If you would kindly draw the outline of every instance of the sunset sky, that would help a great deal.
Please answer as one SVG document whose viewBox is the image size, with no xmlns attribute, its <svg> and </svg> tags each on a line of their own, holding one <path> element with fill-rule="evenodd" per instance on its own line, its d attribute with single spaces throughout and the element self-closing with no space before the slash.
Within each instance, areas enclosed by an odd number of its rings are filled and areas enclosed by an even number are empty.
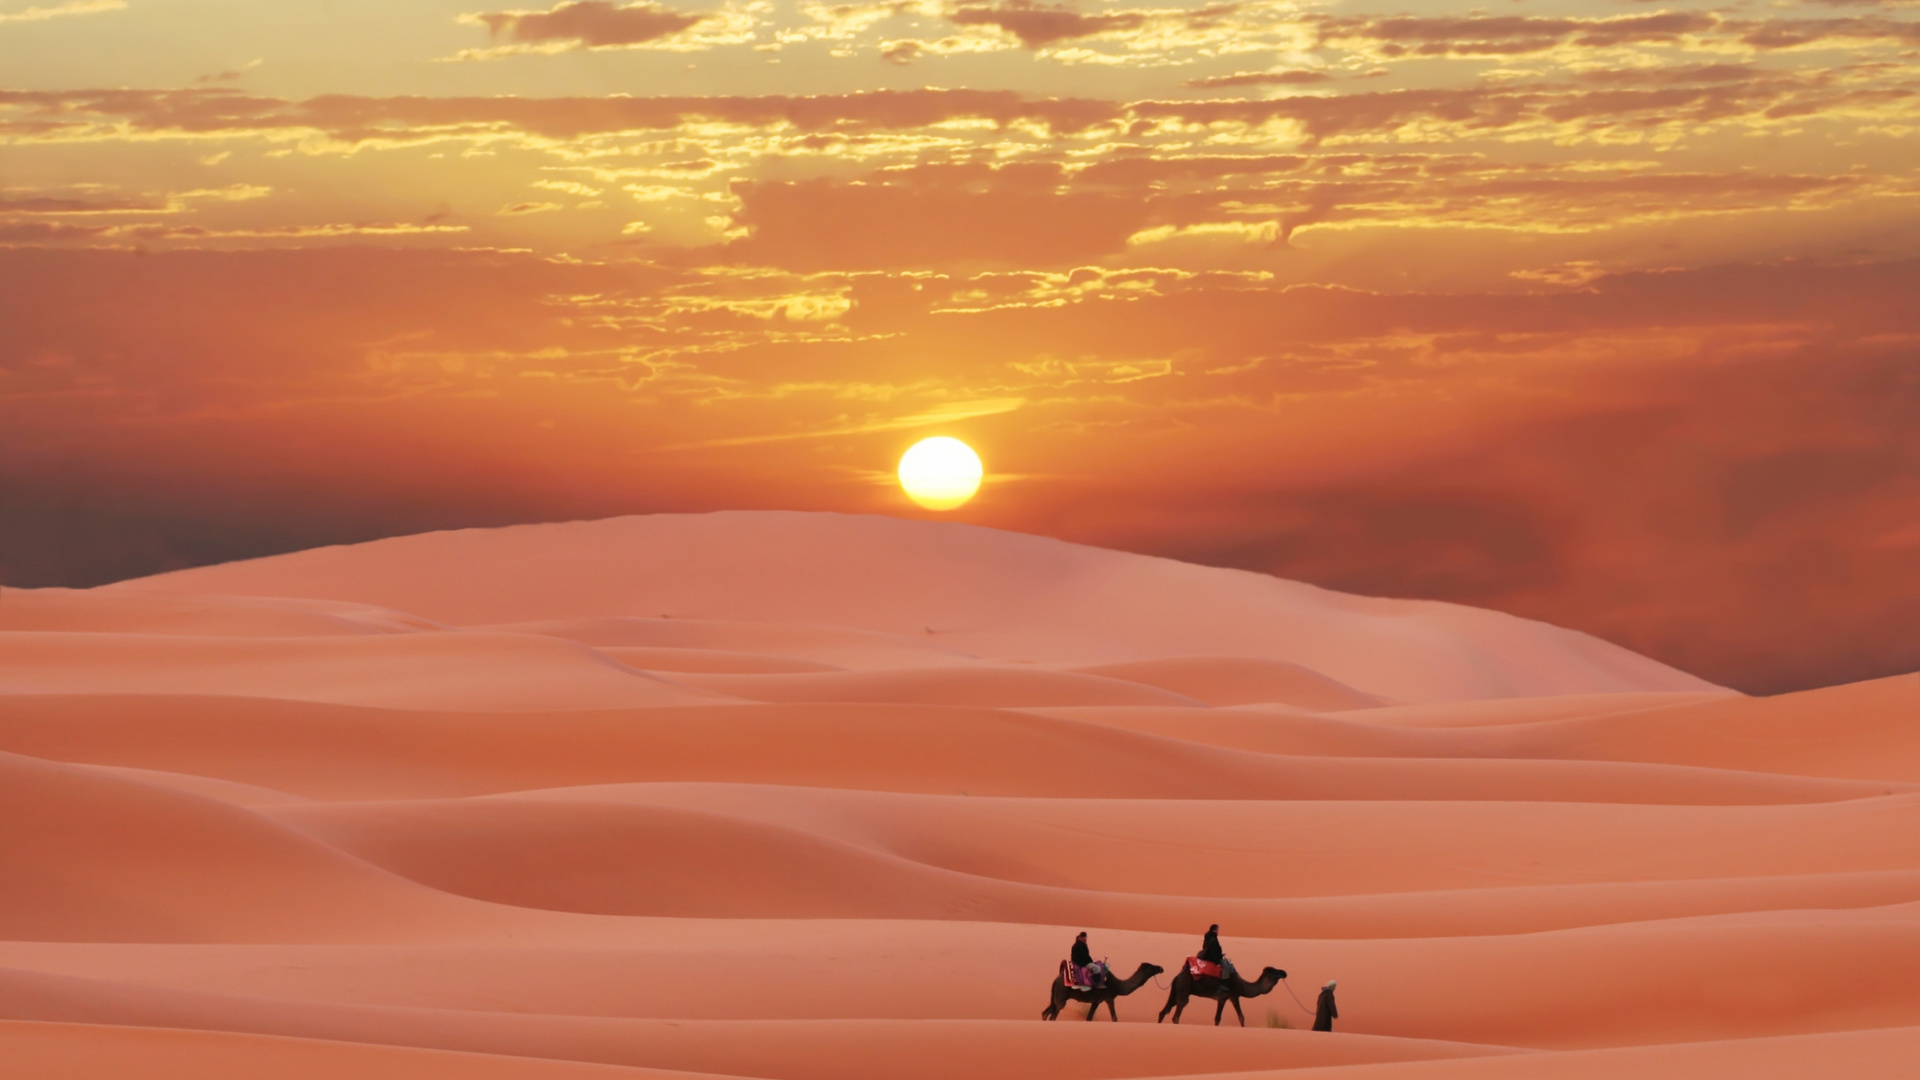
<svg viewBox="0 0 1920 1080">
<path fill-rule="evenodd" d="M 0 0 L 0 585 L 91 584 L 175 567 L 434 528 L 669 510 L 784 508 L 934 516 L 1276 574 L 1352 591 L 1473 603 L 1583 629 L 1741 690 L 1768 692 L 1920 669 L 1920 5 L 1836 0 L 1712 3 L 1502 0 L 1474 9 L 1413 0 L 1159 2 L 607 3 L 488 9 L 467 0 Z M 907 502 L 892 478 L 901 450 L 934 433 L 964 437 L 985 459 L 988 483 L 966 508 L 936 516 Z"/>
</svg>

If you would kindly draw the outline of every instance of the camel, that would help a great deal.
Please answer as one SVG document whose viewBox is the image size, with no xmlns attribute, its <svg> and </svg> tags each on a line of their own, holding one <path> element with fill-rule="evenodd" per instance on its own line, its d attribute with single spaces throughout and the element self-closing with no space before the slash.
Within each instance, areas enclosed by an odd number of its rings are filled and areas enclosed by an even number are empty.
<svg viewBox="0 0 1920 1080">
<path fill-rule="evenodd" d="M 1226 979 L 1208 977 L 1194 978 L 1183 964 L 1173 981 L 1169 998 L 1159 1015 L 1158 1022 L 1166 1019 L 1168 1012 L 1172 1012 L 1175 1024 L 1179 1022 L 1190 998 L 1195 996 L 1210 998 L 1216 1001 L 1215 1025 L 1220 1025 L 1226 1003 L 1231 1002 L 1243 1028 L 1245 1020 L 1239 999 L 1261 996 L 1271 991 L 1287 976 L 1284 970 L 1266 966 L 1258 982 L 1248 982 L 1236 973 Z"/>
<path fill-rule="evenodd" d="M 1100 1005 L 1105 1003 L 1113 1020 L 1118 1022 L 1114 1002 L 1117 997 L 1130 994 L 1165 970 L 1154 963 L 1142 963 L 1126 980 L 1118 980 L 1110 974 L 1104 985 L 1094 989 L 1071 988 L 1066 985 L 1067 961 L 1062 961 L 1060 972 L 1052 982 L 1050 1004 L 1042 1013 L 1043 1020 L 1056 1020 L 1066 1002 L 1070 1000 L 1090 1003 L 1086 1020 L 1092 1021 Z"/>
</svg>

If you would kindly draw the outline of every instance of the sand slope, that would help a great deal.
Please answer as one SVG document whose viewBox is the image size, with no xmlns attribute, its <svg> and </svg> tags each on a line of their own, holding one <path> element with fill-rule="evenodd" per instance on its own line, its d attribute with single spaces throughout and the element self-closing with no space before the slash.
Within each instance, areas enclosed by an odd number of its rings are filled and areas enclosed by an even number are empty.
<svg viewBox="0 0 1920 1080">
<path fill-rule="evenodd" d="M 1265 658 L 1297 664 L 1360 691 L 1406 702 L 1602 691 L 1711 689 L 1702 681 L 1585 635 L 1478 609 L 1440 603 L 1367 599 L 1246 572 L 1214 569 L 967 526 L 831 514 L 728 512 L 435 533 L 172 573 L 110 588 L 116 591 L 314 598 L 383 605 L 457 625 L 640 616 L 812 625 L 924 636 L 951 650 L 1009 660 L 1093 664 L 1198 656 Z"/>
<path fill-rule="evenodd" d="M 825 515 L 723 513 L 436 534 L 172 574 L 100 589 L 0 592 L 0 1070 L 10 1077 L 759 1077 L 798 1080 L 1242 1076 L 1315 1078 L 1908 1076 L 1920 1041 L 1920 676 L 1748 700 L 1575 633 L 1473 609 L 1345 596 L 1295 584 L 972 528 Z M 1177 965 L 1214 921 L 1242 969 L 1287 968 L 1289 984 L 1245 1004 L 1250 1026 L 1215 1028 L 1207 1002 L 1160 1026 L 1166 975 L 1118 1003 L 1122 1024 L 1038 1021 L 1051 978 L 1078 928 L 1119 968 Z M 1340 978 L 1337 1033 L 1312 1033 L 1299 1004 Z"/>
</svg>

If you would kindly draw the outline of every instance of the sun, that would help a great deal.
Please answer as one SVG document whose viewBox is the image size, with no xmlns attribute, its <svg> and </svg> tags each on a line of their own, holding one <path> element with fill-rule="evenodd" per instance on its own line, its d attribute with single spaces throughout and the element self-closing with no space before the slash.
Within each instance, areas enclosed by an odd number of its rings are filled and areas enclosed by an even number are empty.
<svg viewBox="0 0 1920 1080">
<path fill-rule="evenodd" d="M 937 436 L 924 439 L 912 446 L 899 461 L 898 474 L 901 485 L 908 497 L 922 507 L 933 510 L 951 510 L 968 502 L 979 489 L 984 472 L 980 457 L 965 443 L 952 437 Z"/>
</svg>

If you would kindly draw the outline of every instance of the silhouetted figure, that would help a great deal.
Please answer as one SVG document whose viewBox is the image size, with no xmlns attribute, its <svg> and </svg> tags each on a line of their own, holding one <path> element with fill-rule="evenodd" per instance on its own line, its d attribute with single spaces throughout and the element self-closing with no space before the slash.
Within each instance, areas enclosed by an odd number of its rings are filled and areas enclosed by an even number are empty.
<svg viewBox="0 0 1920 1080">
<path fill-rule="evenodd" d="M 1197 959 L 1219 965 L 1227 977 L 1237 974 L 1231 961 L 1225 957 L 1218 937 L 1218 924 L 1212 924 L 1204 936 L 1202 948 L 1197 955 Z"/>
<path fill-rule="evenodd" d="M 1198 959 L 1217 964 L 1221 963 L 1224 957 L 1218 937 L 1218 924 L 1213 924 L 1205 934 L 1203 940 L 1203 944 L 1197 955 Z"/>
<path fill-rule="evenodd" d="M 1312 1030 L 1332 1032 L 1332 1021 L 1338 1017 L 1335 995 L 1337 980 L 1330 980 L 1320 991 L 1317 1002 L 1315 1019 Z"/>
<path fill-rule="evenodd" d="M 1079 933 L 1072 947 L 1071 958 L 1072 964 L 1079 968 L 1090 966 L 1093 962 L 1087 938 L 1087 933 L 1083 931 Z"/>
</svg>

